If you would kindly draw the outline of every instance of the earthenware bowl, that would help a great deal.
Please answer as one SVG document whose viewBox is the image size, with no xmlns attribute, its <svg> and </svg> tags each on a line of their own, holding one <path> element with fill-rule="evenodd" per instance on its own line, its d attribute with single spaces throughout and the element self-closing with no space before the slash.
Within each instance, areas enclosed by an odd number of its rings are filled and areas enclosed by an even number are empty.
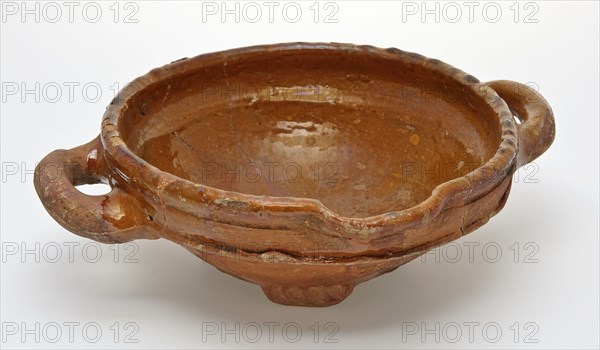
<svg viewBox="0 0 600 350">
<path fill-rule="evenodd" d="M 484 224 L 503 207 L 510 190 L 514 170 L 541 155 L 553 142 L 555 126 L 550 106 L 533 88 L 509 81 L 480 82 L 475 78 L 442 62 L 399 50 L 330 43 L 292 43 L 243 48 L 182 59 L 151 71 L 126 86 L 111 103 L 103 116 L 100 135 L 90 143 L 68 150 L 56 150 L 44 158 L 35 170 L 35 188 L 49 214 L 70 232 L 109 244 L 141 239 L 165 238 L 177 243 L 224 272 L 261 286 L 272 302 L 291 305 L 325 306 L 339 303 L 351 293 L 355 285 L 392 270 L 435 247 L 458 238 Z M 77 184 L 108 183 L 112 189 L 107 195 L 91 196 L 76 190 Z"/>
</svg>

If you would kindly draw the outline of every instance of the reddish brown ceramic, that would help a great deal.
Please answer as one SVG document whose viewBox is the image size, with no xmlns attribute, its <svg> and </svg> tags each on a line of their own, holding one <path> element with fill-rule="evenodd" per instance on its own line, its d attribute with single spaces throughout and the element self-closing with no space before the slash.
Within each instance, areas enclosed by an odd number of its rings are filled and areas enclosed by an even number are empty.
<svg viewBox="0 0 600 350">
<path fill-rule="evenodd" d="M 70 150 L 56 150 L 44 158 L 35 171 L 35 187 L 44 206 L 56 221 L 74 233 L 107 244 L 141 239 L 165 238 L 174 241 L 226 273 L 260 285 L 273 302 L 291 305 L 328 306 L 344 300 L 357 284 L 393 270 L 430 249 L 463 236 L 485 223 L 505 205 L 514 170 L 540 156 L 552 143 L 555 131 L 552 110 L 534 89 L 509 81 L 480 82 L 475 78 L 437 60 L 404 51 L 346 44 L 293 43 L 244 48 L 183 59 L 156 69 L 133 81 L 112 101 L 103 118 L 100 135 L 89 143 Z M 108 182 L 113 190 L 106 195 L 92 196 L 79 192 L 74 185 Z"/>
</svg>

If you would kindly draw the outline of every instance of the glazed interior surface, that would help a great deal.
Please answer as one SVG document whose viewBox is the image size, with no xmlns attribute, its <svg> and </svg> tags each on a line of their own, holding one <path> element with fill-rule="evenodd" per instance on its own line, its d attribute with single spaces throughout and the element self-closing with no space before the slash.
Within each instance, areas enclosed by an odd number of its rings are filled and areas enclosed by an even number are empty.
<svg viewBox="0 0 600 350">
<path fill-rule="evenodd" d="M 430 68 L 392 55 L 379 55 L 366 51 L 344 52 L 331 50 L 306 49 L 243 55 L 239 54 L 214 56 L 186 72 L 149 86 L 133 98 L 119 123 L 120 133 L 130 149 L 144 160 L 162 170 L 197 183 L 224 190 L 256 195 L 311 198 L 316 199 L 338 214 L 350 217 L 366 217 L 413 206 L 428 198 L 436 186 L 474 170 L 493 156 L 500 142 L 500 127 L 497 117 L 483 99 L 470 93 L 466 87 Z"/>
</svg>

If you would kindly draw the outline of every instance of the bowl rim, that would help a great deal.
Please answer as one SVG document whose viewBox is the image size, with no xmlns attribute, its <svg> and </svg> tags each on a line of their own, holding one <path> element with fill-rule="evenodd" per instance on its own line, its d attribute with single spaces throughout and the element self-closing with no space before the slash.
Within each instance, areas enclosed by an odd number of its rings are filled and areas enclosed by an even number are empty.
<svg viewBox="0 0 600 350">
<path fill-rule="evenodd" d="M 346 43 L 300 42 L 284 43 L 251 46 L 203 54 L 190 58 L 183 58 L 157 68 L 137 78 L 122 88 L 106 109 L 101 123 L 101 139 L 105 152 L 106 160 L 122 180 L 132 185 L 141 184 L 158 195 L 163 204 L 165 192 L 168 197 L 172 189 L 178 189 L 175 198 L 190 203 L 204 204 L 231 210 L 286 212 L 312 212 L 351 228 L 359 229 L 381 227 L 393 224 L 404 224 L 429 221 L 447 207 L 465 205 L 472 198 L 478 198 L 497 185 L 507 175 L 514 171 L 518 144 L 517 126 L 512 113 L 505 102 L 495 91 L 472 76 L 439 60 L 428 58 L 419 54 L 392 48 L 385 49 L 367 45 L 358 45 Z M 229 58 L 237 56 L 301 50 L 305 49 L 363 52 L 384 58 L 407 61 L 425 66 L 463 85 L 472 93 L 483 98 L 496 114 L 501 130 L 500 142 L 493 156 L 476 169 L 462 176 L 437 185 L 428 198 L 412 207 L 390 211 L 366 217 L 347 217 L 332 211 L 317 198 L 263 196 L 224 190 L 197 183 L 164 171 L 150 164 L 130 150 L 119 133 L 119 121 L 128 108 L 130 99 L 151 84 L 164 82 L 176 73 L 183 73 L 211 62 L 225 62 Z"/>
</svg>

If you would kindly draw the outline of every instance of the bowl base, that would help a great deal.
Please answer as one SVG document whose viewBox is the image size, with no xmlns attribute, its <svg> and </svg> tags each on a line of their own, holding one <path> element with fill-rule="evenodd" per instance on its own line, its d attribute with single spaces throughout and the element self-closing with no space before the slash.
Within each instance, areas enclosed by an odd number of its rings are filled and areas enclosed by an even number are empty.
<svg viewBox="0 0 600 350">
<path fill-rule="evenodd" d="M 348 297 L 354 289 L 354 285 L 339 285 L 319 286 L 289 286 L 275 285 L 261 286 L 267 297 L 273 302 L 284 305 L 297 306 L 303 306 L 322 307 L 331 306 L 339 303 Z"/>
</svg>

